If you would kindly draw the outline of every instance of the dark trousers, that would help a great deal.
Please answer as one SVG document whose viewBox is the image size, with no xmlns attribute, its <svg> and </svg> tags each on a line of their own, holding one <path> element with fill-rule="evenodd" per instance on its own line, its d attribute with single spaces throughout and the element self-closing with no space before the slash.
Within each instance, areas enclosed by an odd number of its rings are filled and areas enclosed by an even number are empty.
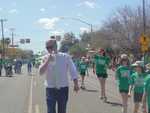
<svg viewBox="0 0 150 113">
<path fill-rule="evenodd" d="M 47 109 L 48 113 L 56 113 L 56 102 L 58 106 L 58 113 L 66 113 L 66 110 L 68 98 L 68 94 L 69 88 L 67 87 L 65 87 L 63 88 L 58 89 L 54 88 L 46 88 L 46 95 L 47 105 Z"/>
</svg>

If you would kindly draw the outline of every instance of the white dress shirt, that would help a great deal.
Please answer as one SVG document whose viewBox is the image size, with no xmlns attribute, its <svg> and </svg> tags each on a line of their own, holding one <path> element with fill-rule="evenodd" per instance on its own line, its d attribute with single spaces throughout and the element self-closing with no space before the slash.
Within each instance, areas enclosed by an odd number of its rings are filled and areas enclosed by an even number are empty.
<svg viewBox="0 0 150 113">
<path fill-rule="evenodd" d="M 58 88 L 58 89 L 62 87 L 67 87 L 69 86 L 68 75 L 68 71 L 71 76 L 72 81 L 73 80 L 78 78 L 78 74 L 75 66 L 71 58 L 68 54 L 64 53 L 62 53 L 58 52 L 55 56 L 55 62 L 51 62 L 48 64 L 48 68 L 47 68 L 45 73 L 46 75 L 46 77 L 45 84 L 47 88 Z M 47 58 L 47 54 L 44 58 L 44 59 Z"/>
</svg>

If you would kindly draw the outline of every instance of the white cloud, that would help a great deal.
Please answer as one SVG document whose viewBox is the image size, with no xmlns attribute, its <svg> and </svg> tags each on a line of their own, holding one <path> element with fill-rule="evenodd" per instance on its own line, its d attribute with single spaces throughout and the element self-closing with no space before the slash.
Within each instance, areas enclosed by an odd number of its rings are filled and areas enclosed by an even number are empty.
<svg viewBox="0 0 150 113">
<path fill-rule="evenodd" d="M 89 28 L 83 27 L 81 27 L 80 30 L 81 33 L 88 32 L 90 31 Z"/>
<path fill-rule="evenodd" d="M 91 1 L 85 1 L 80 3 L 76 6 L 86 6 L 90 8 L 95 8 L 96 7 L 96 3 Z"/>
<path fill-rule="evenodd" d="M 60 19 L 56 17 L 52 18 L 51 19 L 49 18 L 42 18 L 37 21 L 38 24 L 42 26 L 42 28 L 47 29 L 45 30 L 49 30 L 54 29 L 54 28 L 56 24 Z"/>
<path fill-rule="evenodd" d="M 18 13 L 18 10 L 16 9 L 13 9 L 9 10 L 10 15 L 11 14 L 15 14 Z"/>
<path fill-rule="evenodd" d="M 41 8 L 40 10 L 41 12 L 45 12 L 47 10 L 45 8 Z"/>
<path fill-rule="evenodd" d="M 57 30 L 49 32 L 53 35 L 61 35 L 65 33 L 65 31 L 63 30 Z"/>
</svg>

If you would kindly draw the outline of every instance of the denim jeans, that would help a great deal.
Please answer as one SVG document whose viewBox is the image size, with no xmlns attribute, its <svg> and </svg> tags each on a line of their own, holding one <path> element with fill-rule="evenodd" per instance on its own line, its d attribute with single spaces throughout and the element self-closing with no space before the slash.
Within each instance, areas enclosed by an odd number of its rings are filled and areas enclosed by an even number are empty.
<svg viewBox="0 0 150 113">
<path fill-rule="evenodd" d="M 54 88 L 46 88 L 46 95 L 47 105 L 47 109 L 48 113 L 56 113 L 56 102 L 58 106 L 58 113 L 66 113 L 66 110 L 68 98 L 68 94 L 69 88 L 67 87 L 65 87 L 63 88 L 58 89 Z"/>
</svg>

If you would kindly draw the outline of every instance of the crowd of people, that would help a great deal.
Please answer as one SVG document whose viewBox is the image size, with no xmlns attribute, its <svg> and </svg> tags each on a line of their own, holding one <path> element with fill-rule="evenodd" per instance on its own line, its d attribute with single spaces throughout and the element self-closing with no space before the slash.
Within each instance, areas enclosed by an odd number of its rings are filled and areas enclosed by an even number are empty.
<svg viewBox="0 0 150 113">
<path fill-rule="evenodd" d="M 92 68 L 93 69 L 93 73 L 97 75 L 98 80 L 100 84 L 100 89 L 101 93 L 100 95 L 100 99 L 104 100 L 105 103 L 107 100 L 105 84 L 108 77 L 107 69 L 111 69 L 115 72 L 115 76 L 114 76 L 117 82 L 120 95 L 121 95 L 122 105 L 122 111 L 123 113 L 127 113 L 128 105 L 128 98 L 131 97 L 132 92 L 133 92 L 133 96 L 134 104 L 133 113 L 138 113 L 140 105 L 142 104 L 143 113 L 150 113 L 150 63 L 147 63 L 147 65 L 144 61 L 140 60 L 141 61 L 138 60 L 136 61 L 132 59 L 126 54 L 122 54 L 117 58 L 112 58 L 108 55 L 104 49 L 99 49 L 92 57 L 91 59 L 85 58 L 87 57 L 82 57 L 78 59 L 74 59 L 74 62 L 81 76 L 81 81 L 82 79 L 81 85 L 81 89 L 85 89 L 86 88 L 84 82 L 86 74 L 86 72 L 89 77 L 88 68 Z M 92 62 L 92 67 L 91 65 L 90 67 L 88 62 Z M 146 103 L 147 101 L 147 105 Z M 148 105 L 148 109 L 147 107 Z"/>
<path fill-rule="evenodd" d="M 15 74 L 22 74 L 22 67 L 25 63 L 27 65 L 27 70 L 28 74 L 31 74 L 32 72 L 32 67 L 34 66 L 32 61 L 30 60 L 29 59 L 26 63 L 25 62 L 24 64 L 22 59 L 13 59 L 15 60 L 10 59 L 6 58 L 8 59 L 0 59 L 0 76 L 4 76 L 5 75 L 7 77 L 11 77 Z M 4 71 L 1 70 L 5 69 L 4 70 Z"/>
<path fill-rule="evenodd" d="M 145 113 L 150 113 L 150 63 L 146 63 L 142 60 L 143 59 L 135 61 L 134 57 L 131 57 L 126 54 L 121 54 L 116 57 L 113 56 L 113 57 L 108 54 L 104 49 L 99 49 L 95 54 L 90 57 L 84 56 L 78 57 L 80 58 L 72 57 L 66 53 L 62 53 L 57 50 L 57 42 L 55 39 L 51 39 L 47 41 L 45 45 L 48 52 L 43 58 L 43 61 L 39 68 L 39 72 L 41 76 L 42 75 L 45 74 L 46 76 L 45 82 L 46 90 L 46 99 L 48 111 L 48 113 L 56 113 L 56 111 L 59 113 L 66 113 L 67 101 L 68 103 L 69 83 L 68 78 L 67 76 L 69 71 L 74 84 L 74 89 L 77 93 L 80 87 L 82 90 L 86 89 L 85 80 L 86 80 L 86 76 L 90 76 L 91 72 L 88 71 L 90 67 L 93 71 L 93 75 L 94 73 L 96 75 L 100 85 L 100 99 L 104 101 L 105 102 L 107 102 L 107 89 L 106 91 L 107 78 L 109 77 L 107 69 L 111 69 L 113 70 L 115 74 L 113 74 L 118 86 L 118 92 L 120 93 L 122 102 L 122 113 L 127 113 L 128 111 L 128 98 L 131 97 L 132 91 L 133 93 L 133 102 L 134 104 L 133 113 L 138 113 L 140 105 L 142 105 L 142 112 Z M 81 83 L 79 86 L 78 79 L 78 73 L 81 77 Z M 57 110 L 56 109 L 56 102 L 58 105 L 58 110 Z"/>
</svg>

